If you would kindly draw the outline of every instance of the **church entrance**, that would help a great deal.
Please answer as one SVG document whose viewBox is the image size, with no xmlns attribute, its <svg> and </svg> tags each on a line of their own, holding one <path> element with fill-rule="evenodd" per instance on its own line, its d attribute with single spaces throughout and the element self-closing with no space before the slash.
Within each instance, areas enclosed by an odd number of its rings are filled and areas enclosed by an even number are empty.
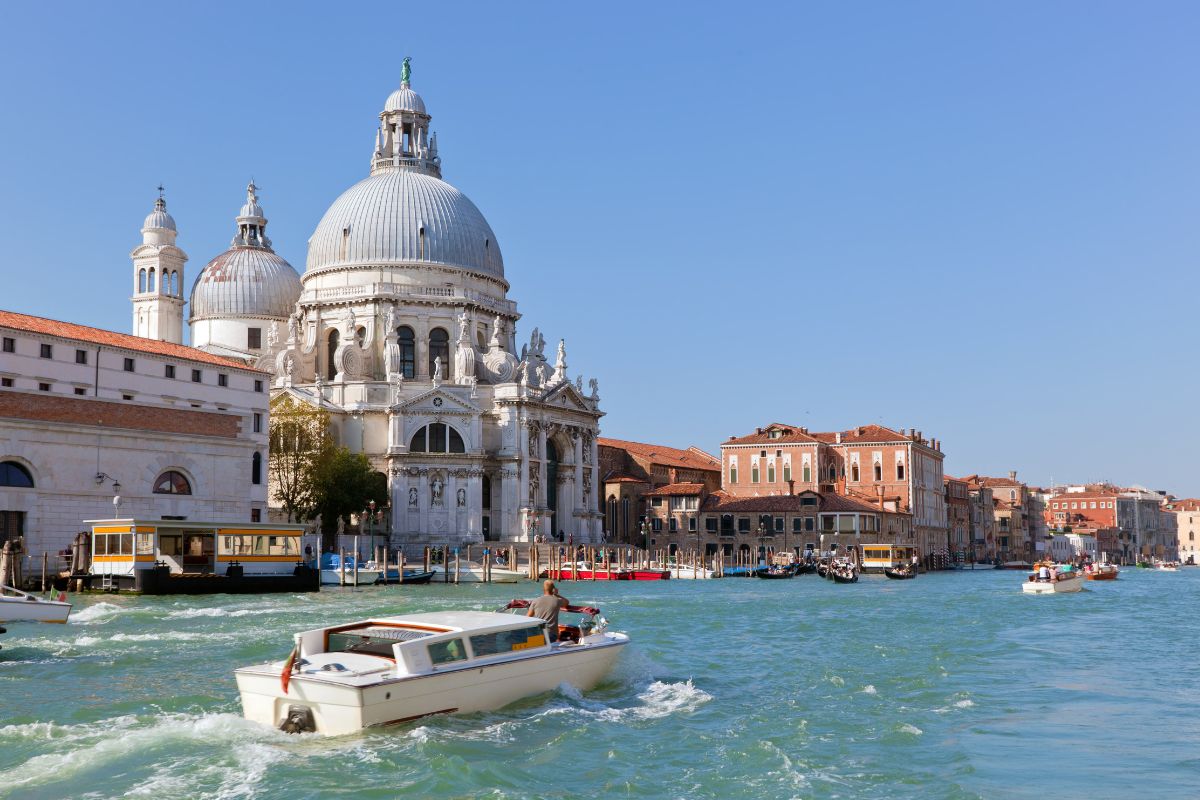
<svg viewBox="0 0 1200 800">
<path fill-rule="evenodd" d="M 553 441 L 548 439 L 546 443 L 546 505 L 550 512 L 551 528 L 551 536 L 556 538 L 559 532 L 558 509 L 558 477 L 559 457 L 557 449 Z"/>
</svg>

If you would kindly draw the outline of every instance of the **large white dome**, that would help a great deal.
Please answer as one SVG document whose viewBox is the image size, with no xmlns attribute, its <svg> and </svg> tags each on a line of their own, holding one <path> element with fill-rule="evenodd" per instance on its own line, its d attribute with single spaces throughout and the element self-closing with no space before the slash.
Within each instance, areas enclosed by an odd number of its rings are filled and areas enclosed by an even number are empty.
<svg viewBox="0 0 1200 800">
<path fill-rule="evenodd" d="M 411 169 L 388 169 L 365 179 L 344 192 L 328 209 L 309 241 L 306 273 L 341 266 L 378 266 L 430 263 L 465 269 L 503 279 L 503 261 L 494 233 L 477 207 L 460 191 L 436 177 Z"/>
</svg>

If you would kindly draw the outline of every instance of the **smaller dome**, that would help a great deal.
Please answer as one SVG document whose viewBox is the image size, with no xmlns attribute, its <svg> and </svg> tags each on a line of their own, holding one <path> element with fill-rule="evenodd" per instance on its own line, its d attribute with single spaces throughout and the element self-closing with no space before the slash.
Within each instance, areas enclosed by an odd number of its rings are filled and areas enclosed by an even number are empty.
<svg viewBox="0 0 1200 800">
<path fill-rule="evenodd" d="M 406 83 L 402 83 L 401 87 L 393 92 L 388 98 L 385 104 L 384 113 L 402 111 L 408 111 L 426 115 L 425 105 L 421 97 Z"/>
<path fill-rule="evenodd" d="M 256 247 L 235 247 L 219 255 L 208 263 L 198 276 L 192 290 L 190 313 L 191 319 L 242 317 L 286 318 L 291 314 L 302 290 L 299 276 L 288 262 L 269 250 Z"/>
<path fill-rule="evenodd" d="M 154 210 L 145 219 L 143 225 L 143 230 L 155 230 L 153 229 L 176 231 L 176 224 L 172 216 L 166 211 L 165 200 L 160 196 L 156 201 Z"/>
</svg>

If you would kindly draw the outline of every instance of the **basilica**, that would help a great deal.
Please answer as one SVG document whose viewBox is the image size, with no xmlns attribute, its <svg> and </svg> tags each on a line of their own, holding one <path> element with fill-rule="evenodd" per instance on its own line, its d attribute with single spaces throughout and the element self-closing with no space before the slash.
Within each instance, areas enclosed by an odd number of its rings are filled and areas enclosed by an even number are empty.
<svg viewBox="0 0 1200 800">
<path fill-rule="evenodd" d="M 192 345 L 215 355 L 239 360 L 270 373 L 273 399 L 283 396 L 329 411 L 340 444 L 364 453 L 388 479 L 393 546 L 491 541 L 529 541 L 536 535 L 573 537 L 576 542 L 600 541 L 603 521 L 598 500 L 599 382 L 569 371 L 564 340 L 551 345 L 536 327 L 519 334 L 517 304 L 509 298 L 501 247 L 485 217 L 464 194 L 442 179 L 442 161 L 423 98 L 410 86 L 410 64 L 405 59 L 401 84 L 385 101 L 369 158 L 369 175 L 335 198 L 312 234 L 302 275 L 275 253 L 266 232 L 267 218 L 253 183 L 237 216 L 231 247 L 208 262 L 192 285 L 188 314 Z M 184 318 L 183 271 L 187 256 L 175 243 L 175 225 L 161 196 L 143 226 L 143 244 L 134 250 L 133 330 L 139 336 L 181 342 Z"/>
</svg>

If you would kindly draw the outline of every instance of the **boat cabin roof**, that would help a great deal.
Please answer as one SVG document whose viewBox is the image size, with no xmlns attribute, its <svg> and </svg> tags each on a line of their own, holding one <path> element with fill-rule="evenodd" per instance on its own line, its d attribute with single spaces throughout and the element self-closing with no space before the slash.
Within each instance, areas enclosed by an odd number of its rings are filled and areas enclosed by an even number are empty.
<svg viewBox="0 0 1200 800">
<path fill-rule="evenodd" d="M 403 616 L 374 618 L 362 624 L 367 625 L 378 623 L 388 626 L 413 626 L 417 628 L 432 629 L 430 633 L 462 633 L 473 634 L 485 632 L 510 630 L 545 624 L 540 618 L 521 616 L 506 613 L 467 611 L 448 611 L 407 615 Z"/>
</svg>

